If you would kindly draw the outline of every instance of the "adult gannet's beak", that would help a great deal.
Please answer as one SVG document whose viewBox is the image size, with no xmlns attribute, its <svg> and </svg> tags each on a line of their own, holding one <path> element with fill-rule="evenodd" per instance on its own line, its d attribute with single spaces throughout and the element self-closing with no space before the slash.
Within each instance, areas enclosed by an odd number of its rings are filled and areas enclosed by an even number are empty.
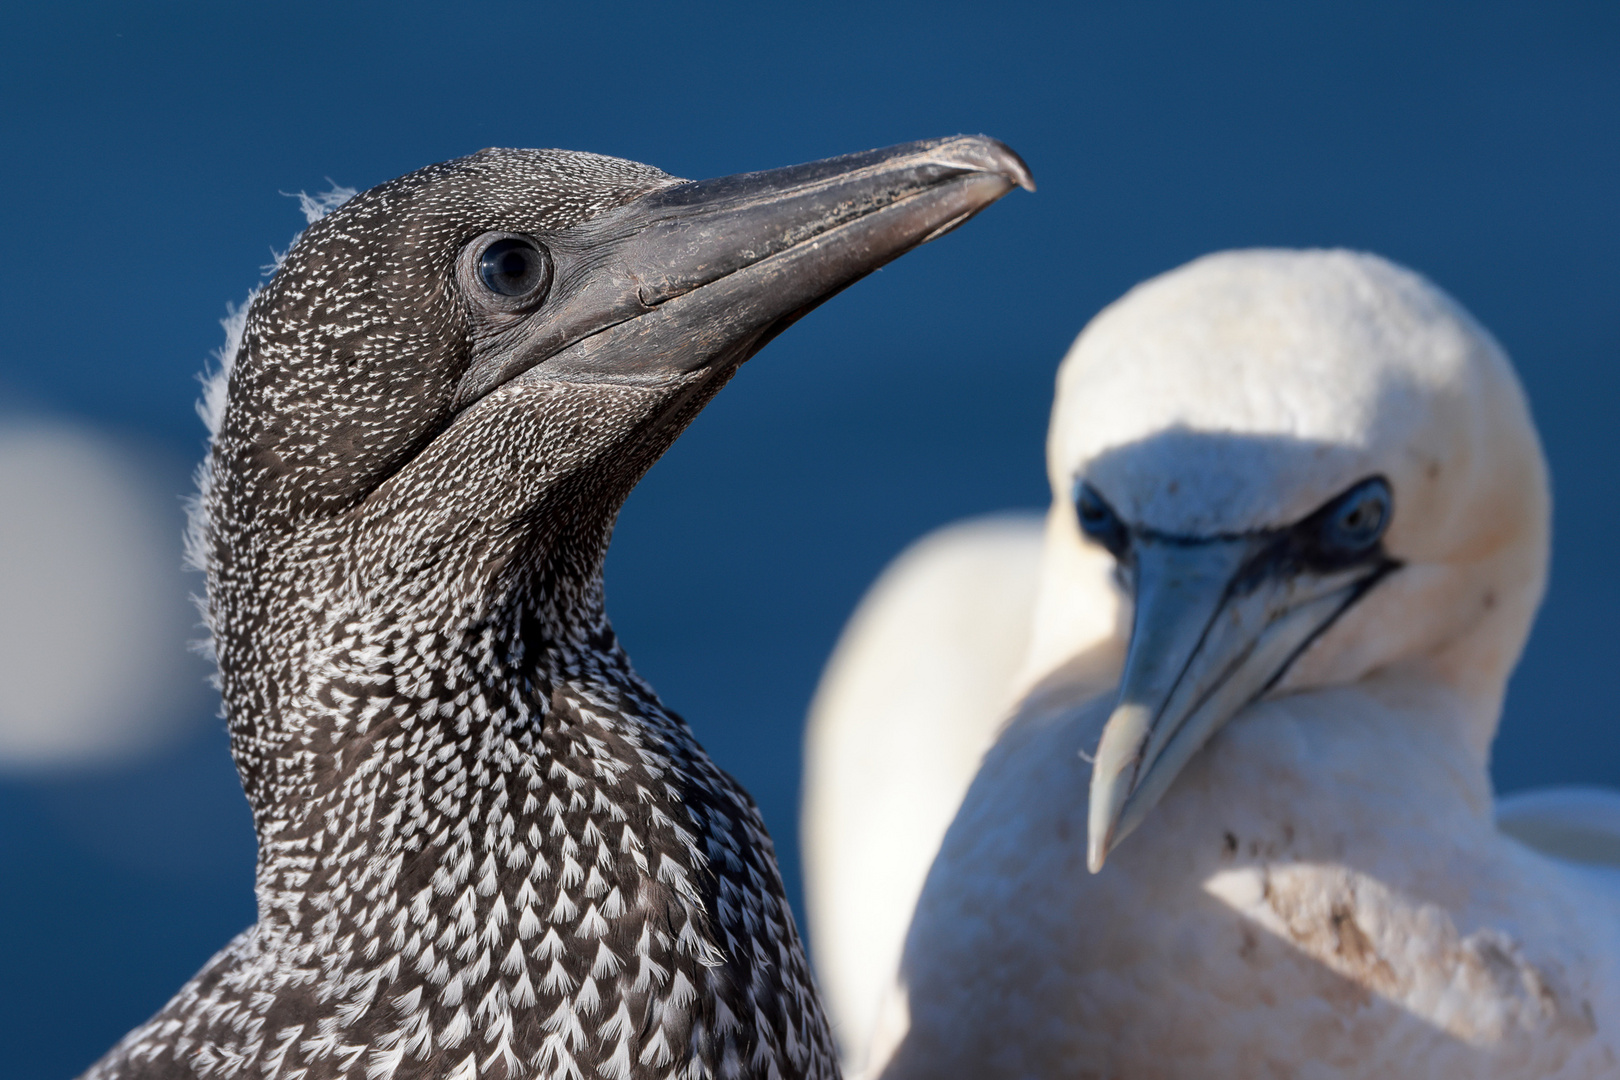
<svg viewBox="0 0 1620 1080">
<path fill-rule="evenodd" d="M 1135 600 L 1133 628 L 1116 706 L 1105 726 L 1095 757 L 1090 791 L 1087 866 L 1096 873 L 1111 850 L 1143 820 L 1189 760 L 1226 721 L 1279 680 L 1297 656 L 1396 563 L 1386 557 L 1325 570 L 1292 557 L 1286 533 L 1206 540 L 1148 535 L 1135 537 L 1129 569 Z"/>
</svg>

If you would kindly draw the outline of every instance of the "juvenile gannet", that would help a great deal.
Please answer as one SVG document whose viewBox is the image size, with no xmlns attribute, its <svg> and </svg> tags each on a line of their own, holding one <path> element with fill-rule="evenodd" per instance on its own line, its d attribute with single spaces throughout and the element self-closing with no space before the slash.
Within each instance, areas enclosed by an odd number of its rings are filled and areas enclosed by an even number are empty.
<svg viewBox="0 0 1620 1080">
<path fill-rule="evenodd" d="M 603 612 L 601 565 L 618 508 L 639 478 L 744 361 L 782 329 L 840 289 L 985 208 L 1029 176 L 1006 146 L 975 136 L 917 143 L 762 173 L 687 183 L 636 162 L 559 151 L 491 150 L 416 172 L 356 196 L 307 229 L 253 301 L 218 404 L 195 541 L 208 581 L 207 611 L 234 753 L 259 834 L 258 920 L 90 1072 L 90 1078 L 227 1077 L 284 1080 L 835 1077 L 837 1062 L 756 806 L 633 671 Z"/>
<path fill-rule="evenodd" d="M 1543 591 L 1550 519 L 1545 468 L 1521 390 L 1501 349 L 1452 301 L 1417 276 L 1367 254 L 1257 251 L 1214 255 L 1139 287 L 1088 326 L 1061 370 L 1048 451 L 1053 493 L 1036 582 L 992 611 L 928 666 L 946 686 L 969 680 L 986 635 L 1017 632 L 1031 640 L 1010 715 L 900 713 L 878 741 L 929 740 L 932 726 L 990 747 L 947 832 L 926 807 L 901 827 L 909 835 L 942 832 L 867 1059 L 870 1075 L 1173 1077 L 1339 1076 L 1612 1077 L 1620 1038 L 1620 873 L 1528 849 L 1496 828 L 1486 766 L 1506 684 Z M 857 627 L 906 621 L 874 596 L 830 667 L 814 719 L 808 809 L 845 800 L 844 821 L 876 797 L 844 781 L 860 752 L 827 732 L 856 730 L 837 703 L 885 692 L 916 663 L 883 675 L 880 644 Z M 1556 854 L 1611 859 L 1619 836 L 1614 795 L 1590 791 L 1506 799 L 1501 828 Z M 819 879 L 841 848 L 878 842 L 824 826 L 808 875 L 816 944 L 863 912 L 890 920 L 917 892 L 835 893 Z M 873 969 L 846 955 L 842 978 L 828 974 L 836 1023 L 856 1061 L 868 1025 L 850 988 L 872 998 Z M 884 589 L 900 597 L 950 555 L 948 547 L 897 572 Z M 1008 541 L 1008 559 L 1028 564 L 1029 530 Z M 955 794 L 963 770 L 935 772 Z M 1012 631 L 1022 602 L 1029 629 Z"/>
</svg>

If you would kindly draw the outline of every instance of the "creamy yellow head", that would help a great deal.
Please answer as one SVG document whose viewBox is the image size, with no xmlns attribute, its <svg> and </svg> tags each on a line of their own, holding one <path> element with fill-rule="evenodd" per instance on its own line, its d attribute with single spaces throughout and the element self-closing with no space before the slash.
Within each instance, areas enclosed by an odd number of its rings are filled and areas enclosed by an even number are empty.
<svg viewBox="0 0 1620 1080">
<path fill-rule="evenodd" d="M 1549 500 L 1545 464 L 1521 389 L 1502 350 L 1460 306 L 1422 278 L 1375 256 L 1351 252 L 1254 250 L 1211 255 L 1139 286 L 1099 315 L 1082 333 L 1060 370 L 1047 459 L 1054 497 L 1034 665 L 1050 670 L 1106 632 L 1130 636 L 1119 706 L 1105 731 L 1092 784 L 1092 867 L 1141 819 L 1192 753 L 1232 715 L 1260 694 L 1346 683 L 1397 666 L 1419 669 L 1453 687 L 1476 706 L 1470 739 L 1484 755 L 1494 734 L 1503 691 L 1542 595 L 1548 550 Z"/>
</svg>

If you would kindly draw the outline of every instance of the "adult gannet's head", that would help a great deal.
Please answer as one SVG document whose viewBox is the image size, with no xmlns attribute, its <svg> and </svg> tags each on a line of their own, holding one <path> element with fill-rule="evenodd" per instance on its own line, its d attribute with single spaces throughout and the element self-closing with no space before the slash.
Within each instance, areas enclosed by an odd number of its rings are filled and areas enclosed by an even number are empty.
<svg viewBox="0 0 1620 1080">
<path fill-rule="evenodd" d="M 1215 254 L 1139 286 L 1092 321 L 1076 342 L 1060 373 L 1049 444 L 1049 469 L 1055 497 L 1046 579 L 1053 590 L 1073 592 L 1110 575 L 1119 598 L 1119 633 L 1129 635 L 1118 699 L 1098 746 L 1091 787 L 1088 855 L 1092 870 L 1147 814 L 1191 757 L 1234 714 L 1261 695 L 1350 683 L 1376 671 L 1398 669 L 1445 683 L 1469 701 L 1477 729 L 1467 733 L 1483 756 L 1493 735 L 1507 676 L 1519 655 L 1545 584 L 1550 502 L 1544 461 L 1521 389 L 1502 350 L 1457 304 L 1420 277 L 1374 256 L 1347 251 L 1257 251 Z M 1037 638 L 1050 653 L 1065 601 L 1047 596 L 1038 617 Z"/>
</svg>

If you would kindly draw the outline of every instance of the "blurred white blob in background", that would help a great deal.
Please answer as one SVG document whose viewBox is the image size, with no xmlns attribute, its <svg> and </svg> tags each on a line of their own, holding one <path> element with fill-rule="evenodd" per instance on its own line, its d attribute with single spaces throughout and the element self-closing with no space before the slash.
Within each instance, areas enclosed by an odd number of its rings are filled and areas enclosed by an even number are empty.
<svg viewBox="0 0 1620 1080">
<path fill-rule="evenodd" d="M 14 414 L 0 414 L 0 771 L 35 772 L 111 764 L 158 749 L 206 717 L 203 662 L 188 651 L 188 642 L 202 633 L 187 594 L 202 582 L 181 570 L 180 472 L 153 455 L 80 425 Z"/>
</svg>

